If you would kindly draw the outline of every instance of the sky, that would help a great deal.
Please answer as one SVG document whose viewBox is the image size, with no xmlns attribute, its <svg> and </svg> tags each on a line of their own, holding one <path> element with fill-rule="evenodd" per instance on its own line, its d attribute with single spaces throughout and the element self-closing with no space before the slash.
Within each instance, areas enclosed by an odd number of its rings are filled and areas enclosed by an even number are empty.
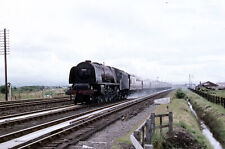
<svg viewBox="0 0 225 149">
<path fill-rule="evenodd" d="M 8 55 L 8 80 L 13 86 L 28 85 L 68 85 L 68 80 L 70 68 L 85 60 L 90 60 L 119 68 L 129 73 L 134 74 L 144 79 L 159 80 L 174 83 L 187 83 L 189 78 L 189 74 L 191 74 L 191 80 L 196 83 L 207 81 L 220 82 L 225 82 L 225 40 L 225 0 L 121 0 L 33 0 L 0 0 L 0 29 L 9 28 L 10 46 L 10 55 Z M 0 84 L 4 84 L 4 56 L 0 55 Z"/>
</svg>

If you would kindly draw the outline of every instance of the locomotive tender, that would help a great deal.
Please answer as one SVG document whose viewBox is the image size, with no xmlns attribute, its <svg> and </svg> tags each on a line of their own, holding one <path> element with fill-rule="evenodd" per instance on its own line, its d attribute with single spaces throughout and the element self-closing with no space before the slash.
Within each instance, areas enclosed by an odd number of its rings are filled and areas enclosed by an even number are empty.
<svg viewBox="0 0 225 149">
<path fill-rule="evenodd" d="M 78 65 L 71 68 L 69 76 L 69 83 L 73 85 L 70 88 L 65 94 L 70 95 L 74 97 L 74 103 L 83 102 L 88 103 L 92 102 L 93 103 L 98 103 L 109 102 L 115 100 L 119 100 L 126 97 L 128 94 L 130 90 L 141 89 L 143 89 L 143 81 L 139 80 L 136 80 L 135 76 L 113 67 L 108 66 L 87 60 L 85 61 L 78 64 Z M 139 86 L 136 85 L 138 84 Z"/>
</svg>

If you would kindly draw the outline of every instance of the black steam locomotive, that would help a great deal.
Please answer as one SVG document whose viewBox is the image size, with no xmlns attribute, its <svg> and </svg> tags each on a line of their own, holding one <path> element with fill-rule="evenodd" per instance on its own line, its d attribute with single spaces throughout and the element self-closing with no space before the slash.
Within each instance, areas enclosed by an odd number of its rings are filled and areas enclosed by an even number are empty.
<svg viewBox="0 0 225 149">
<path fill-rule="evenodd" d="M 71 68 L 69 78 L 69 83 L 73 85 L 70 88 L 66 93 L 68 95 L 72 95 L 70 96 L 75 98 L 74 99 L 75 104 L 79 102 L 92 103 L 98 103 L 109 102 L 115 100 L 121 99 L 126 97 L 131 88 L 132 83 L 132 79 L 133 81 L 135 77 L 123 71 L 116 68 L 93 62 L 87 60 L 87 61 L 79 63 L 78 65 Z M 143 87 L 143 81 L 142 84 L 142 89 Z"/>
</svg>

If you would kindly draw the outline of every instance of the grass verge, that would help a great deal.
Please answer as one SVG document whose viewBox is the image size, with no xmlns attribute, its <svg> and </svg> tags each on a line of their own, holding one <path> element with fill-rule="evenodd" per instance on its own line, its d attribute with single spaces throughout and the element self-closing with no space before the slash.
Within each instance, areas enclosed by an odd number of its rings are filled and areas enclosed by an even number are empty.
<svg viewBox="0 0 225 149">
<path fill-rule="evenodd" d="M 224 148 L 225 146 L 225 109 L 220 105 L 215 104 L 210 102 L 198 95 L 192 92 L 188 91 L 187 90 L 188 99 L 189 97 L 190 101 L 198 115 L 209 127 L 210 129 L 213 133 L 216 138 L 220 141 Z"/>
<path fill-rule="evenodd" d="M 205 148 L 209 148 L 211 149 L 210 143 L 208 141 L 201 132 L 199 124 L 189 107 L 187 103 L 184 99 L 184 98 L 179 99 L 175 97 L 175 92 L 170 93 L 171 101 L 169 104 L 160 105 L 158 106 L 157 107 L 154 112 L 157 114 L 159 114 L 168 113 L 169 111 L 173 112 L 173 126 L 174 130 L 182 130 L 179 128 L 183 128 L 185 131 L 181 132 L 184 133 L 184 132 L 193 137 L 192 138 L 201 146 Z M 165 139 L 166 133 L 168 130 L 169 129 L 165 128 L 163 130 L 163 134 L 162 137 L 157 129 L 153 138 L 153 142 L 154 148 L 161 149 L 161 148 L 165 148 L 166 145 L 167 147 L 167 143 Z M 168 119 L 167 117 L 163 119 L 163 123 L 166 124 L 168 123 Z M 159 124 L 159 119 L 156 119 L 156 126 L 160 125 Z"/>
</svg>

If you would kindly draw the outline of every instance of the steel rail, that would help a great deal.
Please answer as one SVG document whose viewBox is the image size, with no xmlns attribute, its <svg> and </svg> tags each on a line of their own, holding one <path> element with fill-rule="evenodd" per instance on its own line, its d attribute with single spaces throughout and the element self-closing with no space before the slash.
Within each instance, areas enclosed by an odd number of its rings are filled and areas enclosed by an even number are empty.
<svg viewBox="0 0 225 149">
<path fill-rule="evenodd" d="M 37 126 L 36 126 L 21 130 L 7 134 L 0 136 L 0 143 L 13 139 L 13 138 L 22 136 L 35 131 L 58 124 L 64 122 L 78 117 L 87 114 L 100 110 L 113 106 L 126 102 L 127 101 L 122 101 L 119 103 L 115 103 L 98 108 L 92 110 L 86 111 L 85 112 L 70 116 L 69 116 L 59 119 L 44 123 L 45 124 L 41 124 Z M 55 115 L 55 113 L 51 113 L 51 115 Z M 76 109 L 71 109 L 71 111 L 74 110 Z M 86 108 L 84 107 L 79 107 L 82 108 Z"/>
<path fill-rule="evenodd" d="M 94 115 L 87 117 L 89 118 L 82 119 L 78 119 L 78 120 L 73 122 L 73 124 L 66 127 L 60 129 L 56 131 L 56 130 L 52 132 L 47 135 L 43 136 L 40 137 L 35 140 L 29 141 L 26 143 L 13 147 L 14 148 L 34 148 L 40 146 L 41 144 L 45 144 L 62 136 L 66 134 L 69 134 L 84 127 L 91 123 L 95 122 L 95 121 L 103 118 L 112 114 L 120 111 L 129 107 L 147 100 L 148 99 L 152 99 L 157 96 L 163 94 L 167 93 L 172 90 L 165 90 L 167 91 L 162 91 L 151 95 L 143 98 L 139 98 L 125 103 L 123 103 L 113 107 L 113 108 L 105 110 L 105 111 L 100 114 L 92 114 Z"/>
<path fill-rule="evenodd" d="M 47 99 L 33 100 L 32 102 L 32 100 L 20 102 L 10 103 L 8 103 L 0 105 L 0 107 L 2 107 L 7 106 L 5 107 L 9 106 L 10 107 L 11 106 L 23 104 L 37 103 L 40 102 L 49 102 L 57 100 L 68 99 L 68 97 L 65 97 L 61 98 L 57 98 Z"/>
<path fill-rule="evenodd" d="M 55 99 L 44 101 L 38 101 L 30 102 L 18 103 L 6 105 L 2 105 L 0 106 L 0 110 L 10 110 L 12 109 L 25 107 L 32 106 L 47 104 L 58 103 L 67 102 L 71 102 L 72 104 L 72 101 L 66 98 L 62 98 L 64 99 Z"/>
<path fill-rule="evenodd" d="M 62 109 L 57 110 L 58 108 L 53 109 L 56 111 L 52 112 L 51 113 L 52 110 L 49 111 L 51 112 L 46 111 L 43 112 L 45 113 L 40 112 L 40 114 L 35 115 L 26 117 L 26 115 L 19 116 L 21 117 L 21 118 L 10 120 L 5 119 L 4 121 L 2 120 L 0 120 L 4 122 L 0 122 L 0 128 L 11 127 L 14 125 L 19 124 L 20 124 L 33 120 L 37 120 L 52 116 L 58 115 L 60 114 L 69 112 L 78 110 L 79 109 L 85 108 L 87 106 L 79 106 L 81 107 L 77 106 L 73 105 L 73 106 L 66 107 Z M 0 141 L 1 143 L 1 138 Z"/>
<path fill-rule="evenodd" d="M 37 110 L 26 112 L 15 114 L 8 115 L 2 116 L 0 117 L 0 121 L 4 119 L 7 119 L 16 117 L 20 116 L 27 115 L 31 114 L 36 113 L 47 111 L 55 110 L 56 109 L 70 107 L 75 105 L 73 104 L 71 105 L 65 105 L 56 107 L 50 108 L 45 109 Z"/>
<path fill-rule="evenodd" d="M 69 96 L 58 96 L 60 97 L 46 98 L 39 98 L 27 99 L 23 99 L 11 101 L 4 101 L 0 102 L 0 105 L 13 104 L 17 103 L 30 102 L 38 101 L 43 100 L 49 100 L 56 99 L 69 98 Z"/>
</svg>

